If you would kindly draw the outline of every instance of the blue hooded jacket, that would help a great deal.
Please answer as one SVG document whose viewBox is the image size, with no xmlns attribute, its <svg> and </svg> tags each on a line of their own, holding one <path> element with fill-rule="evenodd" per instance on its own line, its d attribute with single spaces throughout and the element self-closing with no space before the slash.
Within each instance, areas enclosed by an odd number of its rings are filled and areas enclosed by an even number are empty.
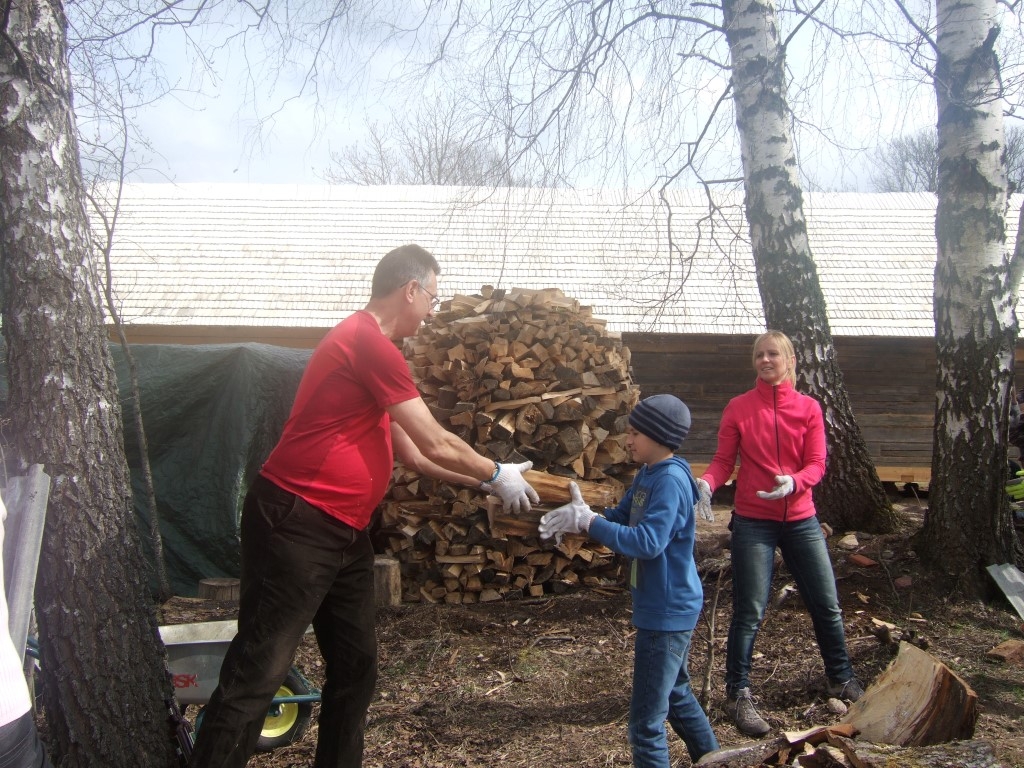
<svg viewBox="0 0 1024 768">
<path fill-rule="evenodd" d="M 697 496 L 697 489 L 687 460 L 674 456 L 651 466 L 643 465 L 618 507 L 605 509 L 604 516 L 593 519 L 589 532 L 590 537 L 616 552 L 631 558 L 630 584 L 633 601 L 633 624 L 640 629 L 663 631 L 685 631 L 694 629 L 703 605 L 703 590 L 694 559 L 695 527 L 694 501 Z"/>
</svg>

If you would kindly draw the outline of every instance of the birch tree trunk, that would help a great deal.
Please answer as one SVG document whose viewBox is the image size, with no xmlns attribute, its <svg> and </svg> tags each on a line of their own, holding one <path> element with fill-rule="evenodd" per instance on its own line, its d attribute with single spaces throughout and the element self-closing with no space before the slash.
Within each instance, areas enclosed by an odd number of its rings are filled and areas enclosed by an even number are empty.
<svg viewBox="0 0 1024 768">
<path fill-rule="evenodd" d="M 116 381 L 103 325 L 97 277 L 91 258 L 66 51 L 66 18 L 58 0 L 24 0 L 7 5 L 0 39 L 0 275 L 9 380 L 7 461 L 20 466 L 41 462 L 52 481 L 35 599 L 42 654 L 42 692 L 53 764 L 68 767 L 121 768 L 170 765 L 174 759 L 164 702 L 171 695 L 154 613 L 147 597 L 147 576 L 132 508 Z"/>
<path fill-rule="evenodd" d="M 826 427 L 829 469 L 814 495 L 819 514 L 837 528 L 890 532 L 897 522 L 855 420 L 836 357 L 824 299 L 809 244 L 795 154 L 789 129 L 783 58 L 774 6 L 761 0 L 723 0 L 724 24 L 731 57 L 735 109 L 741 147 L 746 209 L 758 284 L 768 328 L 784 331 L 793 341 L 797 357 L 797 374 L 803 390 L 821 401 Z"/>
<path fill-rule="evenodd" d="M 1017 543 L 1004 486 L 1008 476 L 1006 435 L 1017 327 L 1015 308 L 1019 267 L 1005 245 L 1006 179 L 1002 158 L 1004 139 L 999 64 L 993 47 L 998 34 L 996 0 L 940 0 L 937 4 L 937 60 L 934 86 L 937 94 L 939 163 L 936 229 L 938 249 L 934 285 L 937 368 L 935 427 L 929 510 L 921 536 L 921 555 L 969 592 L 980 592 L 986 582 L 985 565 L 1013 561 Z"/>
</svg>

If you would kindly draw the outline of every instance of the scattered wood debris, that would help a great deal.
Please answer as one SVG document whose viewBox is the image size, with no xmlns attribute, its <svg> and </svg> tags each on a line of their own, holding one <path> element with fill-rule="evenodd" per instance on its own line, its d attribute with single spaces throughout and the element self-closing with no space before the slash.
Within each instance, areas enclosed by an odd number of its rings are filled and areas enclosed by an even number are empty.
<svg viewBox="0 0 1024 768">
<path fill-rule="evenodd" d="M 898 656 L 886 671 L 872 684 L 838 724 L 794 732 L 784 732 L 778 737 L 719 750 L 701 758 L 697 765 L 707 768 L 743 768 L 790 765 L 806 768 L 887 768 L 912 765 L 924 768 L 1001 768 L 991 743 L 981 740 L 971 740 L 978 715 L 976 694 L 962 679 L 931 655 L 904 642 Z"/>
<path fill-rule="evenodd" d="M 872 634 L 883 644 L 895 644 L 906 642 L 925 650 L 930 646 L 931 642 L 929 638 L 919 632 L 916 628 L 902 629 L 891 623 L 872 617 L 871 621 L 873 626 Z M 911 618 L 907 621 L 916 621 Z"/>
<path fill-rule="evenodd" d="M 877 561 L 859 553 L 851 553 L 847 558 L 848 562 L 857 567 L 872 567 L 878 565 Z"/>
</svg>

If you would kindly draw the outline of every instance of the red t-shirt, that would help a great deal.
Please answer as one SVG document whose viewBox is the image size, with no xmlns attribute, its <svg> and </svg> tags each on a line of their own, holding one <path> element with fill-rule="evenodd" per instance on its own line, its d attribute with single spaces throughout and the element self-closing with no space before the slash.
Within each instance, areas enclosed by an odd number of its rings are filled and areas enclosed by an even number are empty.
<svg viewBox="0 0 1024 768">
<path fill-rule="evenodd" d="M 394 468 L 389 419 L 385 408 L 420 396 L 403 356 L 393 342 L 382 333 L 373 315 L 359 310 L 331 330 L 313 352 L 298 388 L 293 406 L 280 439 L 260 472 L 280 487 L 303 498 L 308 503 L 360 530 L 368 526 L 372 513 L 385 494 Z"/>
</svg>

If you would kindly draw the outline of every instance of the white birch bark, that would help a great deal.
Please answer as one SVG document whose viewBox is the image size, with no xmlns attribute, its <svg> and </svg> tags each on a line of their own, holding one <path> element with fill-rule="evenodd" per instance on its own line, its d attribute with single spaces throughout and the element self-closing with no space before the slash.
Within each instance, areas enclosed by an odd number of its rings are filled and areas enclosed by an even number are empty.
<svg viewBox="0 0 1024 768">
<path fill-rule="evenodd" d="M 66 53 L 65 10 L 58 0 L 27 0 L 11 3 L 0 17 L 0 271 L 9 385 L 5 460 L 15 467 L 41 463 L 52 479 L 36 591 L 36 606 L 42 656 L 43 699 L 54 766 L 167 766 L 173 758 L 164 701 L 170 692 L 132 506 L 116 381 L 103 323 L 96 271 L 92 263 Z"/>
<path fill-rule="evenodd" d="M 836 526 L 880 531 L 892 529 L 896 522 L 854 417 L 836 358 L 825 304 L 809 242 L 786 101 L 784 64 L 773 3 L 762 0 L 724 0 L 723 7 L 726 34 L 730 48 L 736 120 L 740 137 L 745 193 L 745 202 L 758 284 L 768 328 L 784 331 L 794 341 L 800 387 L 820 400 L 825 418 L 829 458 L 827 475 L 814 493 L 820 515 Z"/>
<path fill-rule="evenodd" d="M 1015 313 L 1018 272 L 1005 239 L 1006 179 L 1002 159 L 1004 144 L 1001 89 L 995 43 L 998 33 L 996 0 L 940 0 L 937 4 L 937 58 L 935 85 L 938 108 L 939 171 L 936 228 L 938 250 L 934 284 L 937 366 L 937 400 L 929 511 L 923 531 L 923 554 L 968 590 L 980 589 L 985 582 L 985 565 L 1013 560 L 1015 537 L 1004 487 L 1007 476 L 1006 430 L 1017 328 Z"/>
</svg>

